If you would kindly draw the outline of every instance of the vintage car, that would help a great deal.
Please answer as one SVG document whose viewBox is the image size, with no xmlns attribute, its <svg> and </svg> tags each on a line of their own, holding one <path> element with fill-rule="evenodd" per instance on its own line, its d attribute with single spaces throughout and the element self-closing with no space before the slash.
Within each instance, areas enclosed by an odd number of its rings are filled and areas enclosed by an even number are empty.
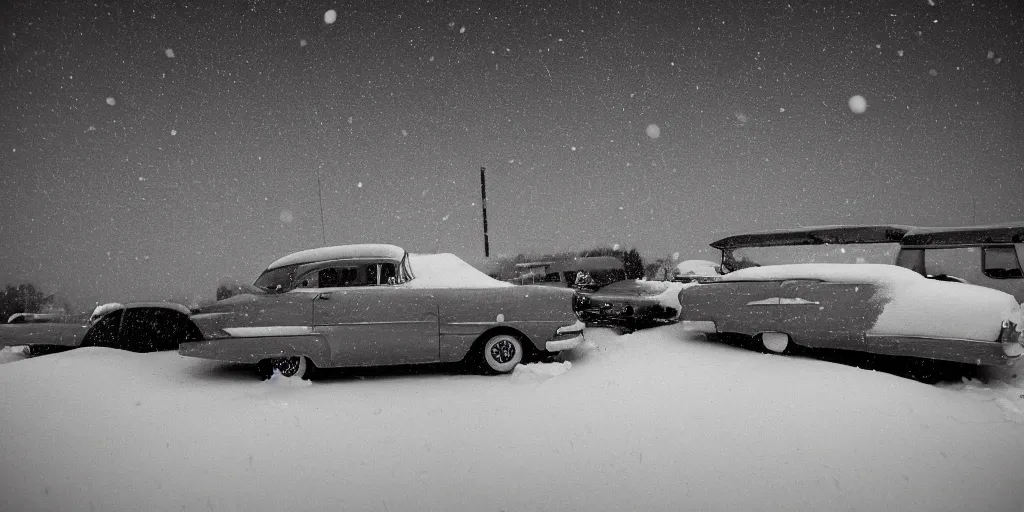
<svg viewBox="0 0 1024 512">
<path fill-rule="evenodd" d="M 487 373 L 508 373 L 521 362 L 542 358 L 582 343 L 584 324 L 577 319 L 571 307 L 571 290 L 545 287 L 516 286 L 490 278 L 451 254 L 411 255 L 398 246 L 382 244 L 362 244 L 316 248 L 291 254 L 271 263 L 253 284 L 260 292 L 239 294 L 201 309 L 190 317 L 203 333 L 203 340 L 180 344 L 180 355 L 242 363 L 256 363 L 262 375 L 304 376 L 313 367 L 354 367 L 466 361 Z"/>
<path fill-rule="evenodd" d="M 581 272 L 585 274 L 587 280 L 584 286 L 592 291 L 609 284 L 626 279 L 625 268 L 622 260 L 612 256 L 591 256 L 580 257 L 565 261 L 547 261 L 520 263 L 515 265 L 519 275 L 509 280 L 512 284 L 563 287 L 570 288 L 576 286 L 576 280 Z"/>
<path fill-rule="evenodd" d="M 573 300 L 573 305 L 578 317 L 589 326 L 601 326 L 614 327 L 625 332 L 674 322 L 679 312 L 679 305 L 676 300 L 682 284 L 662 281 L 625 280 L 613 283 L 593 291 L 586 289 L 578 289 Z"/>
<path fill-rule="evenodd" d="M 111 303 L 97 307 L 90 317 L 76 316 L 25 314 L 12 315 L 7 324 L 0 324 L 0 346 L 26 346 L 30 355 L 38 355 L 91 346 L 115 348 L 137 352 L 148 352 L 178 349 L 179 342 L 190 339 L 200 339 L 200 333 L 188 318 L 190 311 L 182 305 L 168 302 L 143 302 L 124 304 Z"/>
<path fill-rule="evenodd" d="M 1019 303 L 1024 302 L 1024 274 L 1019 263 L 1024 256 L 1024 221 L 991 225 L 935 228 L 900 225 L 848 225 L 808 227 L 733 235 L 714 242 L 710 245 L 722 252 L 721 269 L 724 273 L 748 267 L 792 263 L 887 263 L 905 267 L 932 279 L 971 283 L 1011 293 Z"/>
<path fill-rule="evenodd" d="M 794 346 L 850 350 L 877 354 L 914 357 L 979 365 L 1004 365 L 1018 360 L 1024 350 L 1021 338 L 1021 309 L 1014 297 L 1003 292 L 974 285 L 929 279 L 909 269 L 888 264 L 793 264 L 745 268 L 725 275 L 718 281 L 690 286 L 680 291 L 681 321 L 695 329 L 705 331 L 712 337 L 742 336 L 754 339 L 769 351 L 782 353 Z"/>
</svg>

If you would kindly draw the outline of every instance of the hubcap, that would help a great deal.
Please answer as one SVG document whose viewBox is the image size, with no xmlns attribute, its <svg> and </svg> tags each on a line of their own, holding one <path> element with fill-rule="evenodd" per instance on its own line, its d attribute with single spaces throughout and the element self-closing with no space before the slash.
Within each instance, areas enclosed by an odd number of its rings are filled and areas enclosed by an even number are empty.
<svg viewBox="0 0 1024 512">
<path fill-rule="evenodd" d="M 506 339 L 502 339 L 493 344 L 490 350 L 491 357 L 500 364 L 506 363 L 512 360 L 516 353 L 516 348 L 512 342 Z"/>
</svg>

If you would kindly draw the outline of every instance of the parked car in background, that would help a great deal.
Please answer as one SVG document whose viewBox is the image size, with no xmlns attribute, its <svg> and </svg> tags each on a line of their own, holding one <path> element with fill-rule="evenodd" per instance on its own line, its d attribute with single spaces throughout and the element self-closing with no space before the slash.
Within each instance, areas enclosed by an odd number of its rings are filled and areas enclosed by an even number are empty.
<svg viewBox="0 0 1024 512">
<path fill-rule="evenodd" d="M 189 310 L 182 305 L 166 302 L 146 302 L 142 303 L 117 304 L 113 303 L 97 307 L 92 316 L 16 314 L 5 324 L 0 325 L 0 346 L 27 346 L 30 355 L 38 355 L 91 346 L 115 348 L 137 352 L 147 352 L 177 349 L 180 342 L 201 337 L 199 331 L 189 319 Z M 47 321 L 38 321 L 42 317 Z"/>
<path fill-rule="evenodd" d="M 710 244 L 722 252 L 721 269 L 726 273 L 748 267 L 792 263 L 887 263 L 905 267 L 931 279 L 971 283 L 1007 292 L 1014 296 L 1018 303 L 1024 302 L 1024 275 L 1020 263 L 1024 255 L 1024 221 L 992 225 L 936 228 L 889 225 L 821 226 L 743 234 L 727 237 Z"/>
<path fill-rule="evenodd" d="M 508 373 L 519 363 L 539 359 L 581 344 L 584 324 L 577 319 L 571 307 L 570 289 L 514 286 L 485 275 L 452 254 L 411 255 L 398 246 L 382 244 L 359 244 L 317 248 L 290 254 L 270 264 L 254 283 L 259 292 L 243 293 L 203 308 L 191 317 L 201 331 L 204 339 L 180 344 L 180 355 L 242 363 L 256 363 L 262 375 L 304 376 L 311 367 L 356 367 L 465 361 L 487 373 Z"/>
<path fill-rule="evenodd" d="M 755 340 L 769 351 L 783 353 L 795 346 L 837 349 L 983 365 L 1004 365 L 1018 360 L 1024 352 L 1020 329 L 1022 322 L 1020 306 L 1013 296 L 1000 291 L 973 285 L 928 279 L 912 270 L 888 264 L 795 264 L 744 268 L 725 275 L 719 281 L 694 285 L 680 291 L 681 320 L 712 337 L 742 336 Z"/>
<path fill-rule="evenodd" d="M 975 284 L 999 290 L 1013 295 L 1018 303 L 1024 302 L 1024 274 L 1021 267 L 1021 261 L 1024 257 L 1024 222 L 994 225 L 941 228 L 913 228 L 900 239 L 900 250 L 895 263 L 926 276 Z"/>
<path fill-rule="evenodd" d="M 675 322 L 679 312 L 678 294 L 683 284 L 663 281 L 625 280 L 610 284 L 593 291 L 581 289 L 576 292 L 572 303 L 578 317 L 589 326 L 608 326 L 627 331 Z"/>
<path fill-rule="evenodd" d="M 59 321 L 64 315 L 53 313 L 23 313 L 15 313 L 10 316 L 7 321 L 7 324 L 40 323 L 47 323 Z"/>
<path fill-rule="evenodd" d="M 704 260 L 686 260 L 674 266 L 671 276 L 672 281 L 685 283 L 690 282 L 704 282 L 718 279 L 722 275 L 720 265 L 710 261 Z"/>
<path fill-rule="evenodd" d="M 593 256 L 576 258 L 566 261 L 551 261 L 520 263 L 515 266 L 521 273 L 509 281 L 514 284 L 521 285 L 533 285 L 563 287 L 569 288 L 574 287 L 578 276 L 581 272 L 589 276 L 591 281 L 586 287 L 592 290 L 619 281 L 626 280 L 625 268 L 623 263 L 620 259 L 610 256 Z"/>
</svg>

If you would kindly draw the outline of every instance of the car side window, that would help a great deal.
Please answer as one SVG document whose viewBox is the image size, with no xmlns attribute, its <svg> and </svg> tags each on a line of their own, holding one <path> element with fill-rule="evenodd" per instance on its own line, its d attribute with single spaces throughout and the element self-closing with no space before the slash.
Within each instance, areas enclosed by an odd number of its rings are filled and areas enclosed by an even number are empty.
<svg viewBox="0 0 1024 512">
<path fill-rule="evenodd" d="M 342 281 L 338 268 L 325 268 L 318 271 L 317 276 L 318 287 L 336 287 L 341 286 Z"/>
<path fill-rule="evenodd" d="M 380 265 L 381 270 L 380 273 L 380 279 L 379 284 L 385 285 L 390 284 L 397 284 L 397 277 L 396 268 L 394 264 L 390 263 L 384 263 Z"/>
<path fill-rule="evenodd" d="M 996 279 L 1019 278 L 1024 277 L 1014 247 L 1010 246 L 1002 247 L 983 247 L 982 259 L 983 271 L 986 276 Z"/>
</svg>

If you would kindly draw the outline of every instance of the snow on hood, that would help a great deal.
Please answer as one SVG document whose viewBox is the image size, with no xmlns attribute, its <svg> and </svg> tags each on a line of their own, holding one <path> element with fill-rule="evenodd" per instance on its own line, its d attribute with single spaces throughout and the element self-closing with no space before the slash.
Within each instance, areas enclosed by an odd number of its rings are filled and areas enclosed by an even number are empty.
<svg viewBox="0 0 1024 512">
<path fill-rule="evenodd" d="M 1022 320 L 1021 308 L 1012 295 L 996 290 L 974 285 L 928 279 L 913 271 L 899 266 L 882 264 L 790 264 L 741 269 L 723 276 L 723 281 L 810 279 L 854 284 L 863 283 L 877 286 L 881 297 L 889 299 L 876 323 L 869 332 L 874 334 L 946 337 L 959 337 L 982 340 L 994 340 L 998 338 L 1002 321 L 1009 320 L 1021 326 Z"/>
<path fill-rule="evenodd" d="M 442 253 L 438 254 L 410 254 L 410 263 L 414 279 L 403 286 L 410 288 L 500 288 L 513 286 L 512 284 L 494 279 L 475 268 L 451 253 Z"/>
</svg>

